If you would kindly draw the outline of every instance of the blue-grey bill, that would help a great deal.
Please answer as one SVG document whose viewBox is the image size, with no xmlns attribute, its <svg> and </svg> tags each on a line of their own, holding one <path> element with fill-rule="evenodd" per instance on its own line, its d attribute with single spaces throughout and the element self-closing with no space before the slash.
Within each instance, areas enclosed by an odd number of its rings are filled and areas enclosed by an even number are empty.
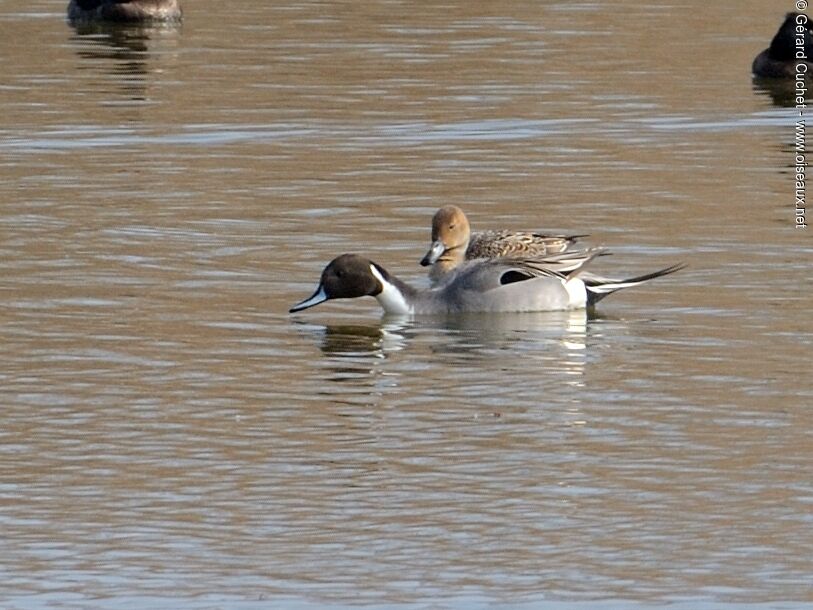
<svg viewBox="0 0 813 610">
<path fill-rule="evenodd" d="M 420 262 L 421 266 L 428 266 L 434 264 L 438 259 L 445 251 L 445 246 L 442 241 L 438 240 L 433 242 L 429 250 Z"/>
<path fill-rule="evenodd" d="M 329 299 L 328 298 L 322 285 L 320 285 L 314 294 L 310 297 L 290 308 L 289 313 L 297 312 L 315 306 Z"/>
</svg>

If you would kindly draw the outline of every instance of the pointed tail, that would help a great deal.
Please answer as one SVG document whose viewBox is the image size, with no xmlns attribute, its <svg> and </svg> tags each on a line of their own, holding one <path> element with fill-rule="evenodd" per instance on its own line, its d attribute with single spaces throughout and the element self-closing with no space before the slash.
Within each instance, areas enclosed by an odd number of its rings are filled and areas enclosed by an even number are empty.
<svg viewBox="0 0 813 610">
<path fill-rule="evenodd" d="M 593 305 L 608 295 L 618 290 L 638 285 L 649 280 L 671 274 L 680 270 L 686 267 L 686 263 L 679 263 L 651 273 L 627 279 L 613 279 L 600 276 L 587 272 L 583 272 L 579 276 L 585 284 L 588 295 L 588 306 Z"/>
</svg>

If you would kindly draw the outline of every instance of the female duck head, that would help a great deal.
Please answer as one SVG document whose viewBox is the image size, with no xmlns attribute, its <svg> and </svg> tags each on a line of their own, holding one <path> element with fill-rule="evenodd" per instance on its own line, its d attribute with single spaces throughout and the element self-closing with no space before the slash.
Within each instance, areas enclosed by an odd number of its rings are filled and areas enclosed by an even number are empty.
<svg viewBox="0 0 813 610">
<path fill-rule="evenodd" d="M 421 261 L 421 266 L 429 266 L 440 260 L 443 255 L 450 251 L 456 251 L 461 263 L 471 236 L 469 223 L 464 211 L 455 205 L 448 205 L 439 209 L 432 218 L 432 244 L 428 252 Z"/>
</svg>

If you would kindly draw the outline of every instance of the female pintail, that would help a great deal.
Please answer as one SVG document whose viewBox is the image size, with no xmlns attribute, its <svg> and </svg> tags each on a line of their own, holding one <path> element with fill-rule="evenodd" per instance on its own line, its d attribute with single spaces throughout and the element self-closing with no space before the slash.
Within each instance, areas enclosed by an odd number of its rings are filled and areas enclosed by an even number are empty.
<svg viewBox="0 0 813 610">
<path fill-rule="evenodd" d="M 565 252 L 581 235 L 552 235 L 540 233 L 503 230 L 493 230 L 471 233 L 469 221 L 461 208 L 453 205 L 441 207 L 435 214 L 432 221 L 432 243 L 429 250 L 420 262 L 422 266 L 432 266 L 429 275 L 433 283 L 441 280 L 444 276 L 467 260 L 483 258 L 514 257 L 538 257 Z"/>
</svg>

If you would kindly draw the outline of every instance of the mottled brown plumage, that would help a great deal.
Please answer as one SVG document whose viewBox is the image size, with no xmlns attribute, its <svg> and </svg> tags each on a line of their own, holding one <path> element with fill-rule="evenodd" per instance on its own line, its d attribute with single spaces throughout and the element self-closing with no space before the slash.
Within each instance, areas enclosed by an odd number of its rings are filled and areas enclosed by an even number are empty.
<svg viewBox="0 0 813 610">
<path fill-rule="evenodd" d="M 547 235 L 543 234 L 502 230 L 488 230 L 471 234 L 466 252 L 466 259 L 505 257 L 543 256 L 563 252 L 574 242 L 575 236 Z"/>
<path fill-rule="evenodd" d="M 463 211 L 458 206 L 450 205 L 439 209 L 433 217 L 432 228 L 432 245 L 420 263 L 425 266 L 431 265 L 430 279 L 436 283 L 466 260 L 484 258 L 531 258 L 551 255 L 566 251 L 581 235 L 552 235 L 540 233 L 503 230 L 493 230 L 471 233 L 469 223 Z"/>
</svg>

